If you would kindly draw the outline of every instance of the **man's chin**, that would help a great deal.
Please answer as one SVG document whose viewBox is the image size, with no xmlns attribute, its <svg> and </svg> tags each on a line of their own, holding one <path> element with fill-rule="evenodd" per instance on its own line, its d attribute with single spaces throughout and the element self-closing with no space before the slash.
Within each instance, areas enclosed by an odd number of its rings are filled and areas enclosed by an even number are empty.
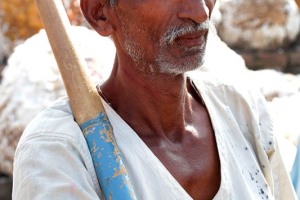
<svg viewBox="0 0 300 200">
<path fill-rule="evenodd" d="M 185 50 L 180 57 L 176 56 L 172 56 L 168 55 L 169 56 L 162 56 L 167 54 L 161 53 L 158 58 L 156 62 L 156 63 L 159 68 L 161 73 L 176 75 L 178 75 L 183 74 L 187 72 L 196 70 L 200 68 L 203 65 L 205 56 L 205 48 L 201 47 L 198 47 L 193 49 Z"/>
<path fill-rule="evenodd" d="M 175 75 L 173 76 L 182 75 L 186 73 L 191 71 L 198 70 L 203 64 L 203 60 L 200 60 L 196 62 L 187 62 L 180 64 L 162 63 L 160 65 L 160 69 L 161 73 L 166 74 Z"/>
</svg>

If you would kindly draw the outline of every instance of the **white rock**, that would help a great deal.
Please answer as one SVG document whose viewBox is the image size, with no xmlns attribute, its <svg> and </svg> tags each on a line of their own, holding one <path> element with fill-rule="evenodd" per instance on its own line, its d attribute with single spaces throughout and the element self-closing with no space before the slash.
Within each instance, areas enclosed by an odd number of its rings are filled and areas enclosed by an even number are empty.
<svg viewBox="0 0 300 200">
<path fill-rule="evenodd" d="M 229 46 L 236 47 L 243 49 L 256 49 L 260 50 L 265 49 L 275 49 L 289 44 L 295 40 L 300 30 L 300 17 L 298 8 L 294 0 L 220 0 L 220 10 L 222 14 L 222 21 L 218 27 L 219 35 Z"/>
<path fill-rule="evenodd" d="M 244 59 L 234 51 L 228 47 L 226 43 L 223 42 L 214 30 L 211 30 L 208 36 L 207 49 L 206 47 L 205 61 L 203 65 L 201 70 L 206 71 L 213 71 L 216 73 L 224 74 L 225 73 L 228 75 L 234 73 L 246 70 L 247 68 Z"/>
<path fill-rule="evenodd" d="M 294 161 L 296 155 L 297 147 L 299 143 L 300 135 L 300 125 L 299 121 L 300 117 L 300 108 L 299 104 L 300 100 L 300 92 L 291 96 L 287 96 L 279 98 L 274 99 L 268 104 L 274 121 L 274 126 L 275 134 L 277 137 L 278 143 L 281 148 L 281 152 L 283 156 L 284 162 L 288 170 L 291 171 Z"/>
<path fill-rule="evenodd" d="M 257 85 L 255 86 L 261 91 L 268 101 L 272 101 L 275 98 L 288 97 L 299 93 L 300 89 L 300 81 L 299 77 L 292 74 L 289 74 L 270 69 L 265 70 L 249 71 L 249 78 L 250 76 L 249 80 L 248 78 L 249 84 Z"/>
</svg>

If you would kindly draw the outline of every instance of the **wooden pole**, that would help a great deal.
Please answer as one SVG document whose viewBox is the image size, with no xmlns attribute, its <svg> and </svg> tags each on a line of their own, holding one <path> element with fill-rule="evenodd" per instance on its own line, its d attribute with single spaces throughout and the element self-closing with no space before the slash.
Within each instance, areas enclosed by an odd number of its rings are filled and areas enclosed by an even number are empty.
<svg viewBox="0 0 300 200">
<path fill-rule="evenodd" d="M 300 0 L 295 0 L 296 3 L 299 9 L 300 9 Z"/>
<path fill-rule="evenodd" d="M 94 165 L 100 185 L 106 199 L 126 200 L 127 199 L 136 199 L 136 197 L 121 155 L 115 141 L 112 128 L 104 109 L 101 99 L 95 87 L 86 71 L 85 62 L 80 58 L 75 49 L 72 40 L 70 31 L 71 27 L 70 23 L 65 11 L 61 0 L 35 0 L 36 4 L 38 8 L 51 46 L 61 74 L 67 94 L 69 98 L 72 111 L 76 121 L 79 125 L 85 137 L 90 150 Z"/>
</svg>

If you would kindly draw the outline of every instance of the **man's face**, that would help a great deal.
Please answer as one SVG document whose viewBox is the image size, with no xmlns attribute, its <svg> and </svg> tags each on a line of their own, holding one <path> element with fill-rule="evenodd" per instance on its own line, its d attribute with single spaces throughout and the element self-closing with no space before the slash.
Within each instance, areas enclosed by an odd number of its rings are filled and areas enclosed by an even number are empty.
<svg viewBox="0 0 300 200">
<path fill-rule="evenodd" d="M 147 71 L 153 73 L 166 73 L 175 75 L 199 68 L 203 62 L 209 25 L 209 16 L 215 4 L 215 0 L 133 0 L 119 0 L 114 8 L 117 20 L 116 35 L 115 40 L 126 54 L 140 67 L 141 71 Z"/>
</svg>

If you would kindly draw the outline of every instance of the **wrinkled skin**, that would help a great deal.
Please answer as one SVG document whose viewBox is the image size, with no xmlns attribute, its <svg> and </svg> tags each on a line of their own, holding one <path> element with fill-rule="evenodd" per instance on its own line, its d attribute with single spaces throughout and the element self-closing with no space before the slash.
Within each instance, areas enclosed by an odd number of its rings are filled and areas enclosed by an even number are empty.
<svg viewBox="0 0 300 200">
<path fill-rule="evenodd" d="M 96 31 L 103 36 L 111 36 L 116 46 L 117 52 L 116 59 L 111 76 L 101 87 L 102 94 L 121 117 L 130 125 L 186 191 L 195 199 L 212 199 L 219 189 L 221 180 L 220 169 L 220 163 L 214 134 L 208 113 L 200 98 L 186 79 L 185 72 L 196 69 L 203 63 L 210 15 L 216 0 L 119 0 L 113 7 L 105 0 L 82 0 L 81 5 L 84 15 Z"/>
</svg>

